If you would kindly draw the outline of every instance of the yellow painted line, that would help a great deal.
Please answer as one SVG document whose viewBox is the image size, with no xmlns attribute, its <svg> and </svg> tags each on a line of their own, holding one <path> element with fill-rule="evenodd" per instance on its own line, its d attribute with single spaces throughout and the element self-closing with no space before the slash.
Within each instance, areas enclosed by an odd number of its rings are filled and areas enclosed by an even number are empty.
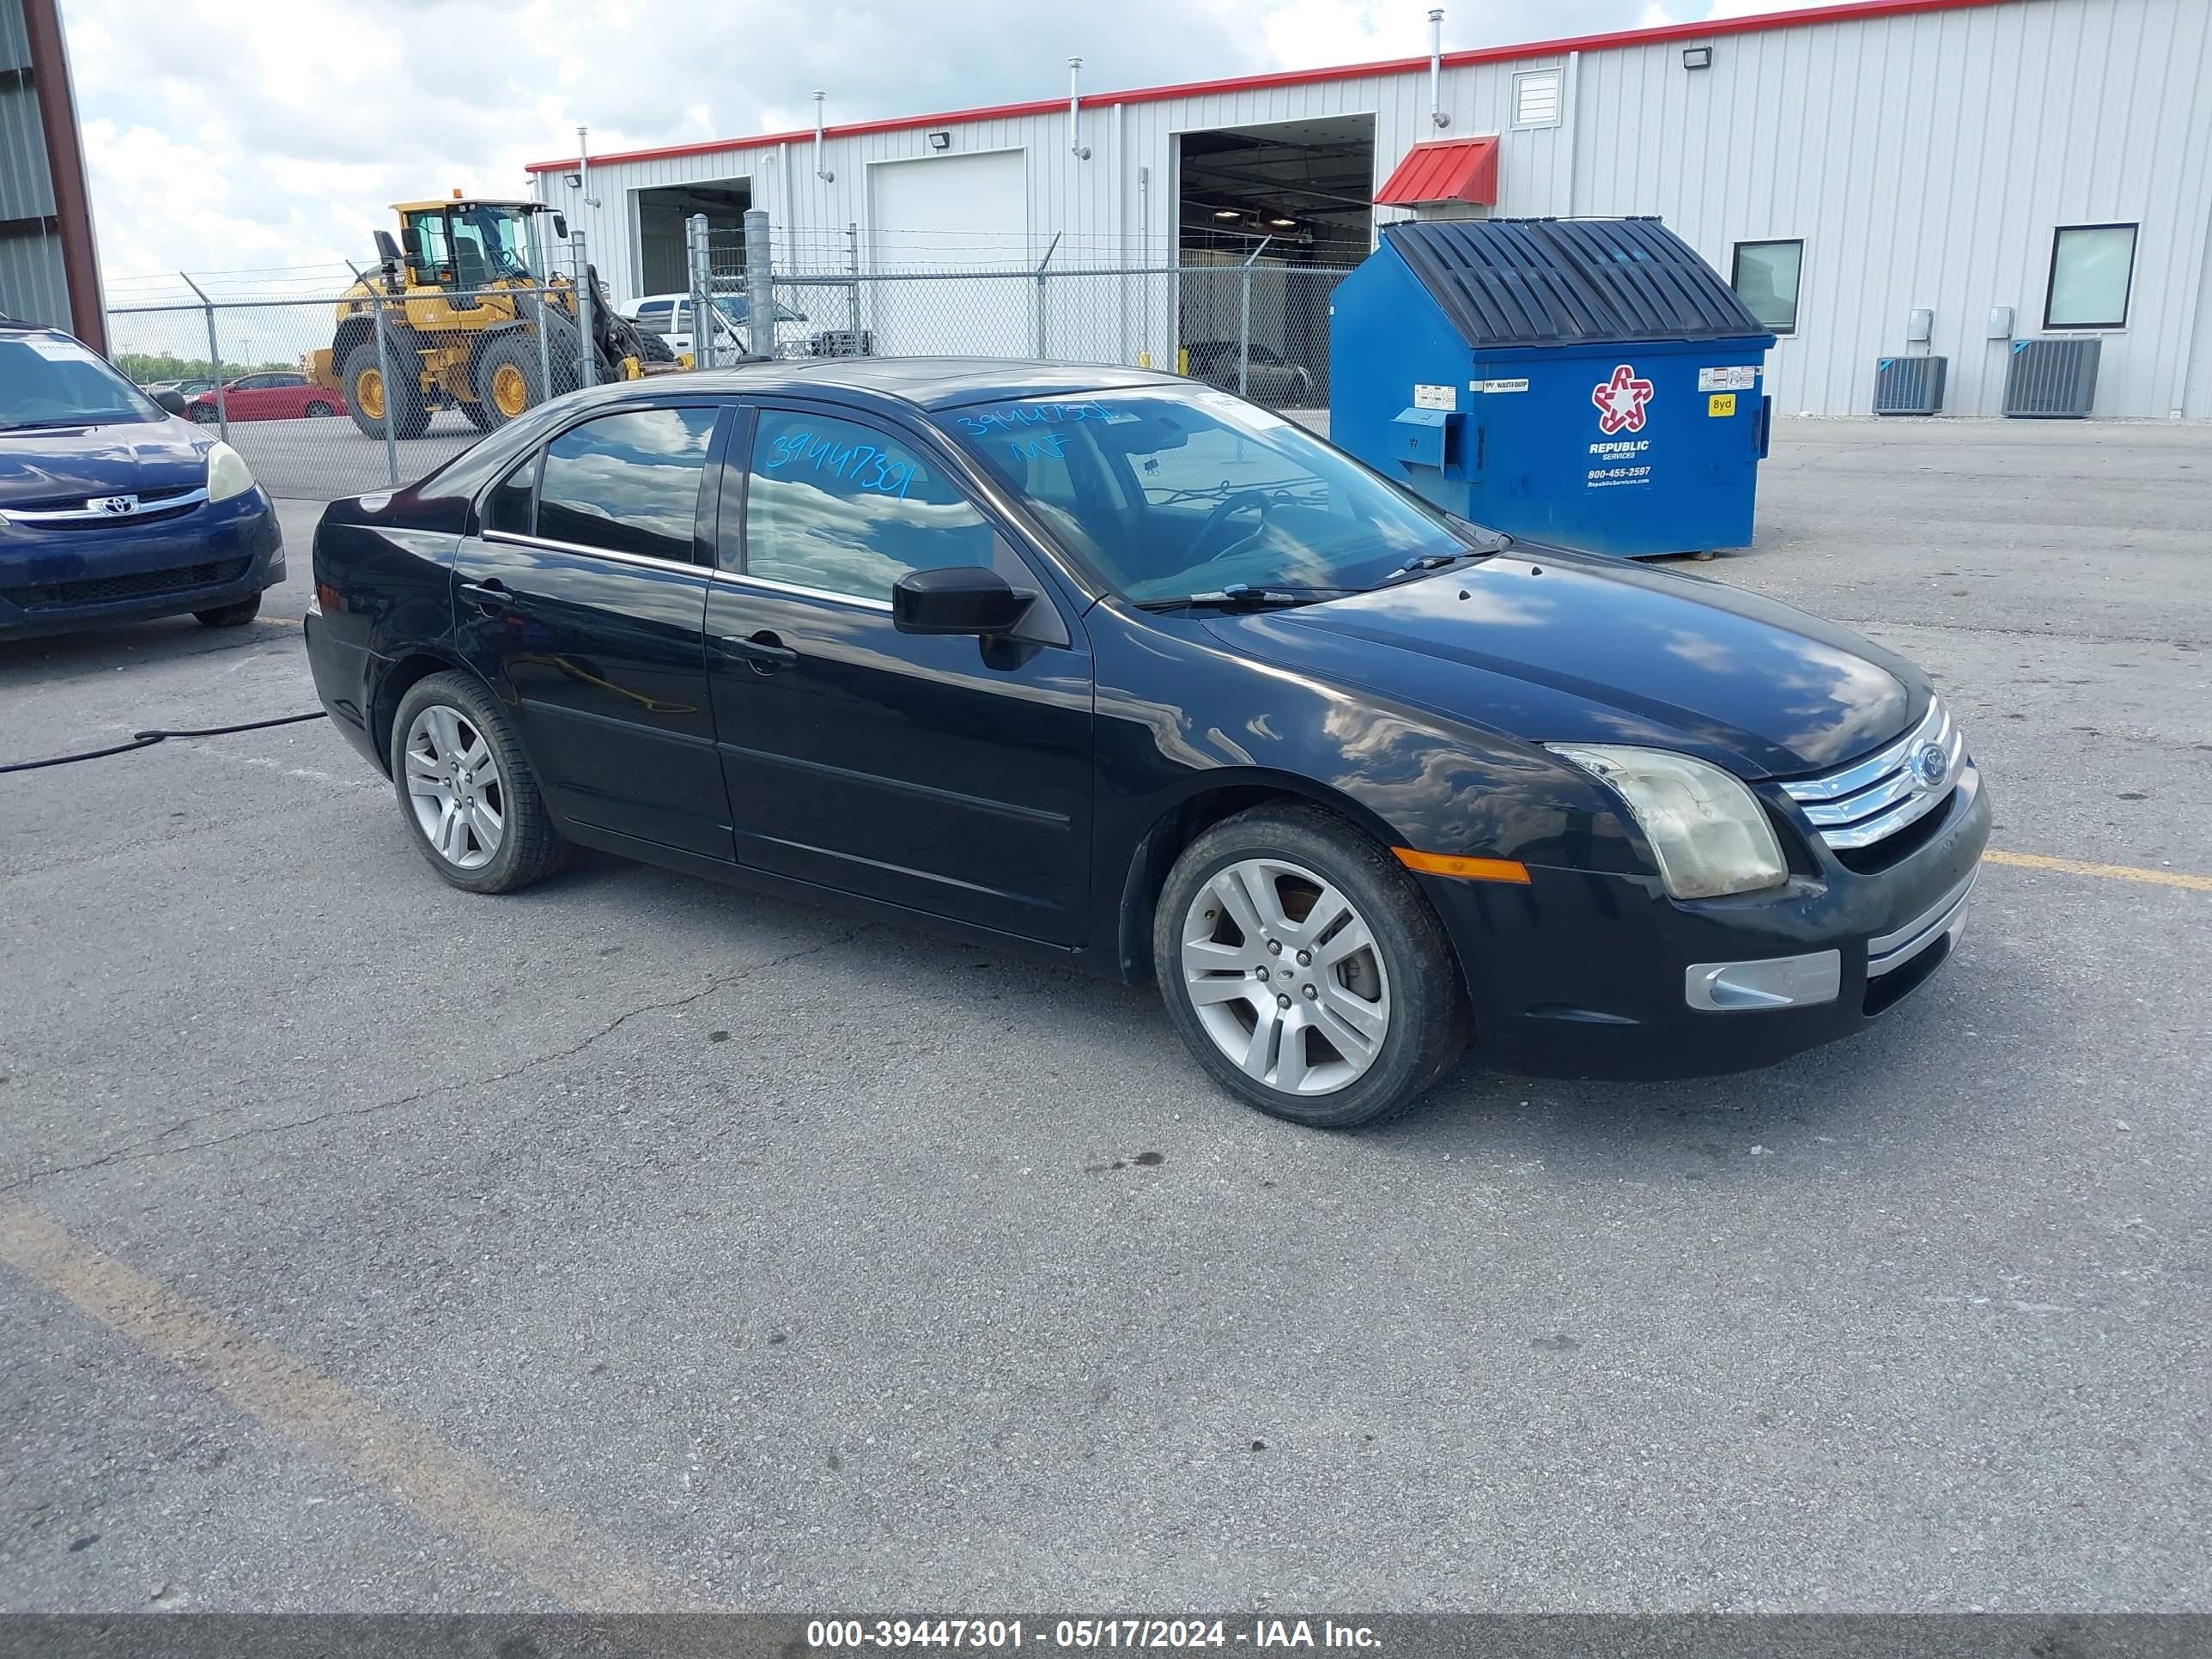
<svg viewBox="0 0 2212 1659">
<path fill-rule="evenodd" d="M 0 1260 L 221 1397 L 228 1404 L 407 1506 L 441 1532 L 471 1545 L 573 1609 L 647 1612 L 697 1607 L 700 1604 L 652 1566 L 626 1559 L 591 1535 L 575 1516 L 514 1496 L 490 1467 L 174 1293 L 125 1263 L 76 1239 L 45 1216 L 26 1210 L 0 1208 Z"/>
<path fill-rule="evenodd" d="M 1990 848 L 1983 855 L 1983 862 L 2103 878 L 2126 880 L 2212 893 L 2212 876 L 2129 866 L 2108 864 Z"/>
</svg>

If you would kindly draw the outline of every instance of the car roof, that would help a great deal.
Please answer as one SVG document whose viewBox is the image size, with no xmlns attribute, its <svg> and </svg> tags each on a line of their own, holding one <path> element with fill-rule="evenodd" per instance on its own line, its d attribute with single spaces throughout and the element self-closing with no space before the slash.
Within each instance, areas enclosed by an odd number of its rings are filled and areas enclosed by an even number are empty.
<svg viewBox="0 0 2212 1659">
<path fill-rule="evenodd" d="M 680 388 L 754 394 L 779 392 L 817 395 L 855 394 L 854 402 L 895 400 L 929 411 L 1000 399 L 1075 395 L 1110 389 L 1147 386 L 1188 386 L 1189 380 L 1161 372 L 1110 365 L 1052 364 L 1031 361 L 949 357 L 826 357 L 817 359 L 783 360 L 684 374 Z M 656 379 L 623 383 L 623 388 L 639 395 L 651 395 Z"/>
</svg>

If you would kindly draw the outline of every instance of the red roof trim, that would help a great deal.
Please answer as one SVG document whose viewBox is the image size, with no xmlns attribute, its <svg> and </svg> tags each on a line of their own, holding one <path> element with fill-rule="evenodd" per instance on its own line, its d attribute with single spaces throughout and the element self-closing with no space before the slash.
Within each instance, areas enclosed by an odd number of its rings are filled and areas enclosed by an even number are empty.
<svg viewBox="0 0 2212 1659">
<path fill-rule="evenodd" d="M 1497 199 L 1498 138 L 1492 136 L 1423 143 L 1412 147 L 1373 198 L 1376 206 L 1409 206 L 1456 201 L 1494 207 Z"/>
<path fill-rule="evenodd" d="M 2019 3 L 2021 0 L 1859 0 L 1856 3 L 1443 53 L 1443 64 L 1454 67 L 1683 40 L 1699 40 L 1790 27 Z M 1085 98 L 1088 108 L 1426 70 L 1425 57 L 1262 74 L 1098 94 Z M 884 118 L 825 127 L 826 137 L 845 137 L 1056 113 L 1067 108 L 1065 98 L 1052 98 L 953 112 Z M 780 133 L 610 153 L 591 158 L 603 164 L 671 159 L 757 149 L 812 139 L 811 128 Z M 529 162 L 526 170 L 534 173 L 574 168 L 577 158 Z"/>
</svg>

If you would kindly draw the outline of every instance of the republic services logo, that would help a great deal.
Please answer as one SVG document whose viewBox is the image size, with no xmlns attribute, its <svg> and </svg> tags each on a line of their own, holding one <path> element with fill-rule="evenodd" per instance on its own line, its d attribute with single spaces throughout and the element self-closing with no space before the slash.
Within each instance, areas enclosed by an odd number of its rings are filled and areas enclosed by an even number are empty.
<svg viewBox="0 0 2212 1659">
<path fill-rule="evenodd" d="M 1637 377 L 1632 365 L 1617 365 L 1609 379 L 1594 388 L 1590 398 L 1598 410 L 1601 432 L 1610 437 L 1623 431 L 1641 432 L 1646 422 L 1646 407 L 1654 396 L 1653 382 Z"/>
</svg>

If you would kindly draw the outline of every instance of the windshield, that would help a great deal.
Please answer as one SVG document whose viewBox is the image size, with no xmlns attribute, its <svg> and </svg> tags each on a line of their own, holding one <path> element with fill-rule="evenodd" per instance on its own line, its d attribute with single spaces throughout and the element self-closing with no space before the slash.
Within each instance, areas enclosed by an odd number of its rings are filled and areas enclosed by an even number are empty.
<svg viewBox="0 0 2212 1659">
<path fill-rule="evenodd" d="M 0 334 L 0 431 L 126 422 L 158 422 L 167 416 L 98 356 L 72 338 L 54 333 Z"/>
<path fill-rule="evenodd" d="M 471 246 L 482 254 L 489 277 L 538 276 L 531 258 L 531 235 L 525 212 L 475 205 L 449 214 L 457 249 Z"/>
<path fill-rule="evenodd" d="M 742 326 L 749 318 L 749 301 L 745 297 L 736 295 L 717 295 L 714 301 L 715 307 L 727 320 Z M 803 317 L 787 303 L 780 301 L 775 305 L 774 314 L 778 324 L 805 320 Z"/>
<path fill-rule="evenodd" d="M 962 444 L 1117 592 L 1139 604 L 1172 601 L 1239 586 L 1261 590 L 1366 589 L 1418 560 L 1468 555 L 1474 549 L 1437 514 L 1289 421 L 1224 392 L 1176 388 L 1102 392 L 1085 397 L 1023 399 L 950 411 L 945 422 Z"/>
</svg>

